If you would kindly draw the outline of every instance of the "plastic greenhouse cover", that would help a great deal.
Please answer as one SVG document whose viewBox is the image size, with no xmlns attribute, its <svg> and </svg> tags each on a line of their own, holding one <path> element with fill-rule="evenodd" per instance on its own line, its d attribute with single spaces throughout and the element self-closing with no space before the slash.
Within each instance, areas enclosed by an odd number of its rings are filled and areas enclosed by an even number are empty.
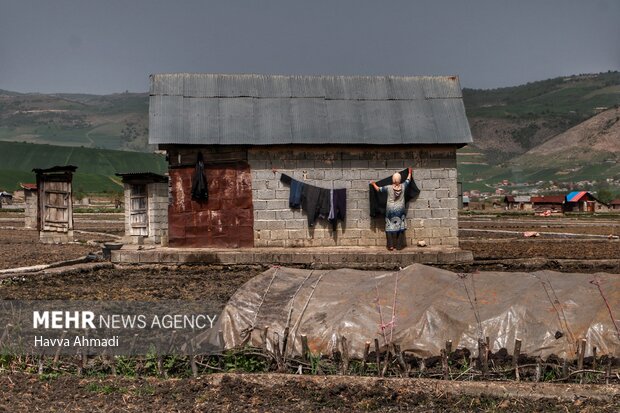
<svg viewBox="0 0 620 413">
<path fill-rule="evenodd" d="M 286 326 L 290 327 L 286 356 L 301 355 L 301 335 L 307 335 L 310 352 L 329 355 L 340 337 L 346 337 L 351 357 L 362 358 L 366 341 L 373 342 L 376 337 L 384 349 L 392 342 L 400 345 L 401 349 L 422 358 L 439 355 L 447 340 L 452 340 L 454 348 L 467 348 L 477 354 L 478 339 L 490 338 L 490 351 L 496 352 L 502 348 L 513 351 L 515 339 L 522 340 L 521 353 L 545 359 L 552 354 L 562 357 L 575 358 L 578 340 L 587 339 L 586 356 L 591 355 L 593 346 L 597 348 L 597 354 L 619 356 L 620 342 L 618 327 L 620 315 L 620 275 L 601 273 L 594 274 L 562 273 L 552 271 L 524 272 L 486 272 L 462 274 L 416 264 L 395 272 L 344 269 L 330 270 L 311 270 L 274 267 L 248 281 L 230 299 L 207 340 L 219 346 L 218 330 L 222 330 L 226 349 L 249 344 L 264 348 L 265 326 L 269 330 L 267 349 L 273 348 L 275 334 L 281 340 Z"/>
</svg>

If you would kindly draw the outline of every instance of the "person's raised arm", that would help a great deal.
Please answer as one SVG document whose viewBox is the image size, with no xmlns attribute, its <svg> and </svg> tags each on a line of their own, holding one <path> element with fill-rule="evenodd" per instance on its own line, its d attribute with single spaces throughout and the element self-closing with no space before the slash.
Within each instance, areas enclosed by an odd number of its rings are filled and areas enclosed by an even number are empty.
<svg viewBox="0 0 620 413">
<path fill-rule="evenodd" d="M 408 170 L 408 175 L 407 179 L 410 180 L 412 179 L 412 167 L 409 167 Z"/>
<path fill-rule="evenodd" d="M 376 191 L 380 191 L 380 187 L 378 186 L 377 185 L 374 181 L 370 181 L 370 183 L 374 188 Z"/>
</svg>

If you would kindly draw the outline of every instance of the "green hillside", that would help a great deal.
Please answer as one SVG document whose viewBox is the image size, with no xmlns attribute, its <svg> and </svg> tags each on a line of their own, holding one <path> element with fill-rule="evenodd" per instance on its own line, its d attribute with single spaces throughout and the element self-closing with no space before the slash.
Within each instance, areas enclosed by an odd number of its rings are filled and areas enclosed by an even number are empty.
<svg viewBox="0 0 620 413">
<path fill-rule="evenodd" d="M 620 106 L 620 71 L 562 77 L 511 87 L 486 90 L 462 89 L 466 110 L 475 143 L 459 151 L 457 159 L 459 176 L 465 190 L 477 189 L 490 191 L 490 186 L 505 179 L 516 182 L 556 181 L 605 180 L 609 178 L 619 178 L 618 164 L 609 164 L 609 158 L 598 153 L 567 168 L 570 147 L 564 160 L 560 155 L 538 159 L 534 165 L 521 155 L 605 110 Z"/>
<path fill-rule="evenodd" d="M 589 157 L 589 151 L 574 168 L 567 167 L 568 160 L 555 157 L 540 157 L 532 164 L 524 154 L 608 108 L 620 106 L 620 71 L 569 76 L 528 83 L 524 85 L 487 90 L 463 89 L 464 103 L 475 143 L 460 150 L 458 154 L 459 179 L 463 182 L 465 190 L 473 189 L 490 190 L 499 181 L 506 179 L 516 182 L 530 182 L 534 180 L 601 180 L 618 175 L 617 164 L 610 163 L 609 157 L 602 157 L 600 152 Z M 0 90 L 0 142 L 20 142 L 72 147 L 81 159 L 80 172 L 100 177 L 108 177 L 116 167 L 123 168 L 122 161 L 109 160 L 108 151 L 86 153 L 81 150 L 88 148 L 149 152 L 156 148 L 148 145 L 148 93 L 125 93 L 109 95 L 69 94 L 27 94 Z M 29 152 L 15 159 L 3 159 L 1 183 L 5 187 L 14 181 L 2 181 L 12 175 L 7 170 L 29 172 L 32 163 L 27 157 L 33 156 L 34 164 L 42 160 Z M 54 163 L 66 164 L 63 157 L 73 152 L 63 148 L 49 151 L 63 155 L 54 155 Z M 98 180 L 94 185 L 100 188 L 109 188 L 113 183 L 107 178 Z M 112 157 L 125 160 L 124 155 Z M 564 158 L 568 158 L 571 152 L 567 151 Z M 580 148 L 572 148 L 574 154 Z"/>
<path fill-rule="evenodd" d="M 82 146 L 91 148 L 148 151 L 155 149 L 148 146 L 148 95 L 128 93 L 109 95 L 55 94 L 51 95 L 35 94 L 19 94 L 0 90 L 0 141 L 24 142 L 68 146 Z"/>
<path fill-rule="evenodd" d="M 133 152 L 47 145 L 9 142 L 0 142 L 0 188 L 11 191 L 17 189 L 20 182 L 34 182 L 33 168 L 45 168 L 57 165 L 74 165 L 78 167 L 74 182 L 74 191 L 79 192 L 95 193 L 108 192 L 116 192 L 122 190 L 116 172 L 142 172 L 147 171 L 165 174 L 167 166 L 163 155 Z"/>
</svg>

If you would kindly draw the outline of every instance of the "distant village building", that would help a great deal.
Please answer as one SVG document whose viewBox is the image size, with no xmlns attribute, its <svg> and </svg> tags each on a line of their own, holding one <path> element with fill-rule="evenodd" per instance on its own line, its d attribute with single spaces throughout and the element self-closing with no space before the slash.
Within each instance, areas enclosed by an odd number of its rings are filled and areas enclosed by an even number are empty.
<svg viewBox="0 0 620 413">
<path fill-rule="evenodd" d="M 557 212 L 563 212 L 563 206 L 565 201 L 565 197 L 561 195 L 550 195 L 544 196 L 531 196 L 530 200 L 533 210 L 549 210 Z"/>
<path fill-rule="evenodd" d="M 516 210 L 527 211 L 532 209 L 531 197 L 528 195 L 519 195 L 515 196 L 509 195 L 504 198 L 504 202 L 506 209 L 511 210 Z"/>
<path fill-rule="evenodd" d="M 588 212 L 592 213 L 597 212 L 605 212 L 609 211 L 609 206 L 599 200 L 589 192 L 585 191 L 574 191 L 566 195 L 566 202 L 564 208 L 565 212 Z"/>
<path fill-rule="evenodd" d="M 610 210 L 615 210 L 613 211 L 620 210 L 620 199 L 614 199 L 616 200 L 612 200 L 610 204 Z"/>
<path fill-rule="evenodd" d="M 149 142 L 167 152 L 170 178 L 169 241 L 170 247 L 226 247 L 385 246 L 384 218 L 370 216 L 369 181 L 383 179 L 410 166 L 414 168 L 413 177 L 421 192 L 408 206 L 407 244 L 411 246 L 422 240 L 428 245 L 458 247 L 458 204 L 456 150 L 472 141 L 457 77 L 328 76 L 219 75 L 207 74 L 158 74 L 151 77 L 149 120 Z M 346 189 L 346 219 L 334 228 L 326 221 L 310 222 L 307 214 L 289 205 L 290 187 L 281 181 L 282 173 L 303 184 L 324 189 Z M 192 187 L 199 157 L 203 159 L 208 199 L 192 199 Z"/>
<path fill-rule="evenodd" d="M 37 188 L 36 184 L 30 183 L 20 183 L 20 188 L 23 190 L 25 207 L 25 222 L 24 227 L 30 229 L 37 229 L 38 202 Z"/>
<path fill-rule="evenodd" d="M 46 243 L 64 243 L 73 241 L 73 224 L 72 179 L 77 167 L 69 165 L 67 166 L 57 166 L 45 169 L 33 169 L 36 175 L 36 182 L 38 202 L 37 219 L 37 225 L 40 241 Z"/>
<path fill-rule="evenodd" d="M 163 236 L 165 242 L 167 241 L 168 223 L 168 177 L 150 172 L 143 173 L 117 173 L 116 175 L 121 177 L 124 185 L 125 242 L 137 244 L 142 243 L 160 244 Z"/>
</svg>

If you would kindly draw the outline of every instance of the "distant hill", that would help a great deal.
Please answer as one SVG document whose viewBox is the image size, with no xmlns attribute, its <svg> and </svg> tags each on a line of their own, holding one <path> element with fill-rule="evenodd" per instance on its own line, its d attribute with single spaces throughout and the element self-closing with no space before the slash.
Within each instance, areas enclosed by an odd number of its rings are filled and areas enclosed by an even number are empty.
<svg viewBox="0 0 620 413">
<path fill-rule="evenodd" d="M 576 126 L 576 131 L 588 131 L 603 147 L 606 141 L 620 141 L 617 128 L 608 125 L 620 103 L 620 72 L 582 75 L 557 78 L 514 87 L 489 90 L 463 90 L 466 109 L 475 143 L 461 150 L 458 157 L 460 179 L 464 182 L 464 189 L 490 190 L 493 185 L 505 179 L 518 183 L 555 180 L 565 182 L 592 180 L 620 179 L 616 155 L 593 150 L 571 134 L 564 134 Z M 577 126 L 591 118 L 592 122 L 581 128 Z"/>
<path fill-rule="evenodd" d="M 148 145 L 148 94 L 123 93 L 103 96 L 83 94 L 24 94 L 0 90 L 0 141 L 26 142 L 68 146 L 81 146 L 93 148 L 146 151 L 156 149 Z"/>
<path fill-rule="evenodd" d="M 73 165 L 78 166 L 74 181 L 74 191 L 86 193 L 116 192 L 123 191 L 119 178 L 114 175 L 118 172 L 133 172 L 148 171 L 160 173 L 166 173 L 167 167 L 164 156 L 156 154 L 74 147 L 8 142 L 0 142 L 0 189 L 12 191 L 18 188 L 20 182 L 35 182 L 35 177 L 32 168 L 45 168 L 57 165 Z"/>
<path fill-rule="evenodd" d="M 613 118 L 607 111 L 620 106 L 620 72 L 607 72 L 563 77 L 528 83 L 524 85 L 487 90 L 463 89 L 464 102 L 475 143 L 458 151 L 459 178 L 464 184 L 464 189 L 494 190 L 497 182 L 506 179 L 516 182 L 555 180 L 569 181 L 587 179 L 603 180 L 612 177 L 620 178 L 615 156 L 604 156 L 605 151 L 595 150 L 567 131 L 599 114 L 604 121 L 595 121 L 584 128 L 601 145 L 605 146 L 604 139 L 618 142 L 617 126 L 610 126 L 608 132 L 604 131 L 606 122 Z M 125 93 L 101 96 L 85 94 L 26 94 L 0 90 L 0 142 L 23 142 L 78 147 L 150 152 L 155 148 L 148 145 L 148 93 Z"/>
</svg>

